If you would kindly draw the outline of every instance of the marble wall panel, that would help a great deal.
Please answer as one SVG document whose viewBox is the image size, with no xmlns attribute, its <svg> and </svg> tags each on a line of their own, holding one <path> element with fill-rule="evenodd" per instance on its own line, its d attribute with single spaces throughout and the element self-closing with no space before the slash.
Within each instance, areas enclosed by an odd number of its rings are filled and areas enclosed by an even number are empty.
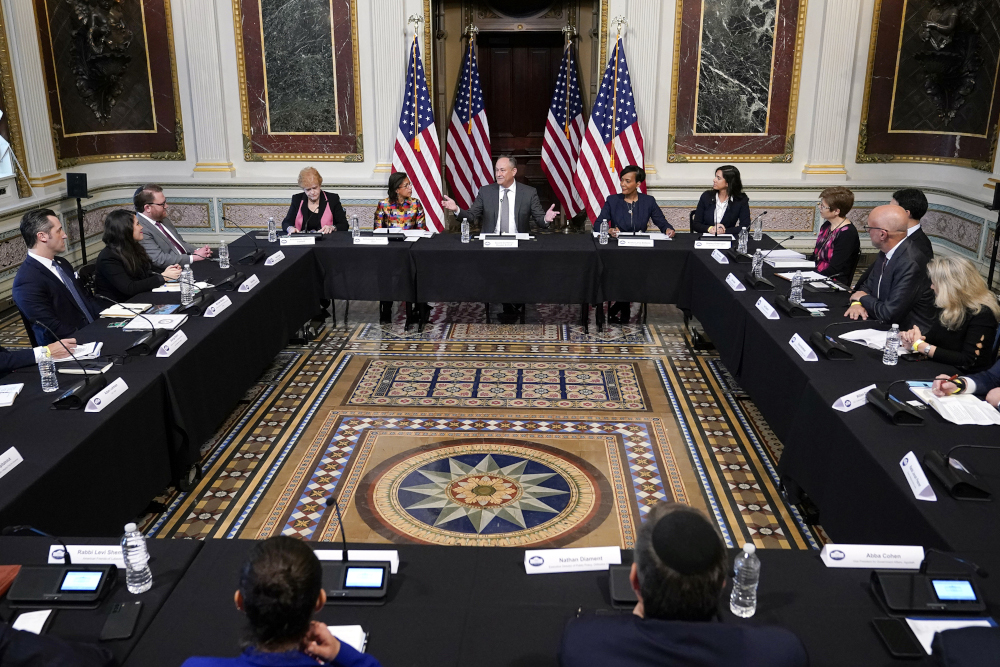
<svg viewBox="0 0 1000 667">
<path fill-rule="evenodd" d="M 183 134 L 177 81 L 169 0 L 134 0 L 129 2 L 73 3 L 62 0 L 34 0 L 58 168 L 67 168 L 82 163 L 142 159 L 184 159 Z"/>
<path fill-rule="evenodd" d="M 857 156 L 857 162 L 909 161 L 957 164 L 991 172 L 996 150 L 1000 109 L 1000 88 L 996 79 L 1000 57 L 1000 0 L 981 0 L 977 2 L 943 2 L 939 0 L 876 0 Z"/>
<path fill-rule="evenodd" d="M 245 161 L 310 159 L 358 162 L 363 160 L 357 21 L 357 0 L 235 0 L 233 4 L 235 22 Z"/>
<path fill-rule="evenodd" d="M 245 228 L 267 228 L 267 217 L 274 217 L 279 226 L 287 213 L 289 205 L 287 200 L 262 199 L 260 200 L 222 203 L 222 215 L 227 218 L 233 219 Z M 377 206 L 377 201 L 359 200 L 341 200 L 349 222 L 353 214 L 359 217 L 359 224 L 362 229 L 372 229 L 374 225 L 374 213 Z M 223 220 L 224 230 L 238 231 L 237 227 L 228 221 Z"/>
<path fill-rule="evenodd" d="M 921 221 L 921 227 L 929 237 L 950 242 L 974 255 L 978 254 L 984 220 L 953 208 L 936 205 L 932 205 Z M 873 208 L 883 204 L 883 202 L 864 202 L 853 208 L 847 217 L 858 229 L 863 239 L 867 236 L 864 227 Z"/>
<path fill-rule="evenodd" d="M 733 160 L 787 162 L 792 160 L 802 44 L 807 0 L 677 0 L 672 86 L 671 130 L 668 139 L 668 162 Z"/>
<path fill-rule="evenodd" d="M 771 202 L 763 202 L 751 205 L 751 216 L 753 217 L 764 211 L 768 211 L 764 221 L 764 232 L 778 232 L 787 231 L 812 232 L 814 228 L 815 206 L 790 205 L 786 202 L 779 203 Z M 690 212 L 696 208 L 698 202 L 692 201 L 687 206 L 667 205 L 660 205 L 661 210 L 669 223 L 679 232 L 690 231 Z"/>
</svg>

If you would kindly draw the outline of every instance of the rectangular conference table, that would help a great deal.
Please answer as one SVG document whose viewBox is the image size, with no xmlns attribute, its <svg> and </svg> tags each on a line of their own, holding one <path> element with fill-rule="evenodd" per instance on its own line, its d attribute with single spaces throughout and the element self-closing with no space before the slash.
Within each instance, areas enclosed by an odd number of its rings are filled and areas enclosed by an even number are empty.
<svg viewBox="0 0 1000 667">
<path fill-rule="evenodd" d="M 238 271 L 259 276 L 260 282 L 250 293 L 225 292 L 234 304 L 214 318 L 192 317 L 181 328 L 189 339 L 168 358 L 134 357 L 106 372 L 109 383 L 121 376 L 129 389 L 99 413 L 53 410 L 50 403 L 59 393 L 43 394 L 36 367 L 23 368 L 3 378 L 2 383 L 24 382 L 25 388 L 12 407 L 0 408 L 1 451 L 15 446 L 24 460 L 0 480 L 0 527 L 26 523 L 57 534 L 115 535 L 183 470 L 197 459 L 199 449 L 231 412 L 248 387 L 273 360 L 295 329 L 315 313 L 322 292 L 314 255 L 305 248 L 285 248 L 286 259 L 274 266 L 235 267 L 224 271 L 211 261 L 193 264 L 196 279 L 211 282 Z M 103 341 L 105 355 L 120 355 L 140 335 L 107 328 L 110 320 L 98 320 L 77 332 L 78 342 Z M 132 300 L 145 303 L 179 303 L 178 293 L 144 293 Z M 65 389 L 80 378 L 60 373 L 60 388 Z M 234 258 L 250 247 L 245 239 L 234 244 Z M 223 295 L 212 293 L 211 301 Z"/>
</svg>

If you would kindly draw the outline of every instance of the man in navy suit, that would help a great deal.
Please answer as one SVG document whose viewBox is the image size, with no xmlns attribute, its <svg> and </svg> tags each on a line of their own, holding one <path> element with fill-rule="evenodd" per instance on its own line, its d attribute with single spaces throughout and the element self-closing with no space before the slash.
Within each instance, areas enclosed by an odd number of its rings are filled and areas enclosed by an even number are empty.
<svg viewBox="0 0 1000 667">
<path fill-rule="evenodd" d="M 718 623 L 720 595 L 724 587 L 729 563 L 724 543 L 717 529 L 701 511 L 676 503 L 660 503 L 652 509 L 638 534 L 630 580 L 639 601 L 632 613 L 609 616 L 585 616 L 570 621 L 563 635 L 559 661 L 563 667 L 716 667 L 739 665 L 743 667 L 804 667 L 809 663 L 804 647 L 795 635 L 782 628 Z"/>
<path fill-rule="evenodd" d="M 951 376 L 940 374 L 933 384 L 933 392 L 939 396 L 945 396 L 956 393 L 971 393 L 981 397 L 992 406 L 1000 409 L 1000 361 L 997 361 L 992 367 L 970 376 L 965 376 L 951 380 Z"/>
<path fill-rule="evenodd" d="M 54 342 L 59 338 L 67 338 L 99 316 L 100 309 L 76 277 L 71 264 L 57 255 L 66 250 L 66 234 L 59 219 L 53 211 L 48 209 L 36 209 L 23 216 L 20 229 L 28 250 L 28 255 L 18 271 L 13 284 L 13 300 L 32 328 L 37 344 L 42 345 Z"/>
</svg>

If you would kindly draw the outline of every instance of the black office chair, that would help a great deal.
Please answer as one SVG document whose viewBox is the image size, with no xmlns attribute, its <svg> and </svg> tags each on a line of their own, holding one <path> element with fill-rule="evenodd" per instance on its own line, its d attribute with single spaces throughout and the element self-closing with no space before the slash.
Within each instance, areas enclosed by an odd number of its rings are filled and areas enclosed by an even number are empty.
<svg viewBox="0 0 1000 667">
<path fill-rule="evenodd" d="M 33 329 L 29 320 L 18 307 L 18 312 L 21 317 L 23 325 L 32 348 L 37 347 L 39 345 L 35 336 Z"/>
<path fill-rule="evenodd" d="M 83 286 L 92 297 L 95 293 L 96 275 L 96 260 L 95 260 L 80 267 L 77 272 L 78 278 Z"/>
</svg>

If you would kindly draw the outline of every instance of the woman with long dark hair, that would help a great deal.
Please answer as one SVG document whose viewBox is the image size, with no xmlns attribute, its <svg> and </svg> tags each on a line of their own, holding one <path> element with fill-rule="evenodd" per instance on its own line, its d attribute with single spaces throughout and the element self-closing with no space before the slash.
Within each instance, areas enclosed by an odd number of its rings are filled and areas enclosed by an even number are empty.
<svg viewBox="0 0 1000 667">
<path fill-rule="evenodd" d="M 405 172 L 394 172 L 389 176 L 387 192 L 388 197 L 378 203 L 374 216 L 374 228 L 394 228 L 427 230 L 425 216 L 420 200 L 412 196 L 412 183 Z M 393 301 L 380 301 L 380 323 L 388 323 L 392 321 Z M 417 304 L 417 312 L 407 312 L 407 325 L 413 319 L 419 318 L 422 311 L 427 308 L 427 304 Z"/>
<path fill-rule="evenodd" d="M 105 217 L 103 240 L 105 247 L 98 256 L 95 267 L 95 292 L 117 302 L 125 301 L 139 293 L 150 291 L 164 284 L 166 280 L 176 280 L 181 274 L 181 265 L 168 266 L 162 273 L 155 273 L 146 250 L 139 244 L 143 237 L 143 230 L 134 212 L 119 208 Z"/>
<path fill-rule="evenodd" d="M 723 165 L 716 169 L 712 189 L 704 192 L 700 197 L 691 226 L 692 232 L 739 234 L 739 227 L 748 227 L 751 223 L 749 197 L 744 193 L 739 169 L 732 165 Z"/>
</svg>

